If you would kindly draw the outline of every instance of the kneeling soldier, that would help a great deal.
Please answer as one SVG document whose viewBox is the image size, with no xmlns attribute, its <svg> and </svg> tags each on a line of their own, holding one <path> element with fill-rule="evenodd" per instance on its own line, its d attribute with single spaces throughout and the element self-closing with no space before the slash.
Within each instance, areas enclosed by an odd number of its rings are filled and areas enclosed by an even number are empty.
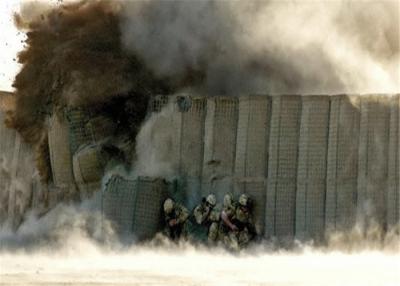
<svg viewBox="0 0 400 286">
<path fill-rule="evenodd" d="M 256 232 L 253 224 L 251 215 L 250 210 L 250 202 L 248 196 L 243 193 L 239 198 L 238 203 L 233 212 L 231 212 L 229 217 L 225 211 L 222 215 L 223 221 L 228 228 L 228 235 L 226 236 L 225 243 L 227 243 L 229 247 L 235 250 L 238 250 L 246 246 L 255 236 Z"/>
<path fill-rule="evenodd" d="M 181 237 L 183 229 L 184 229 L 184 225 L 189 216 L 189 211 L 185 207 L 180 204 L 173 201 L 173 200 L 169 198 L 164 202 L 163 206 L 166 226 L 165 227 L 165 233 L 169 238 L 173 240 L 177 240 Z"/>
<path fill-rule="evenodd" d="M 197 224 L 202 225 L 208 228 L 208 242 L 211 243 L 216 242 L 218 235 L 218 224 L 220 216 L 219 212 L 216 208 L 216 199 L 215 195 L 211 194 L 205 199 L 203 199 L 202 203 L 195 208 L 193 212 L 194 212 L 194 217 Z"/>
</svg>

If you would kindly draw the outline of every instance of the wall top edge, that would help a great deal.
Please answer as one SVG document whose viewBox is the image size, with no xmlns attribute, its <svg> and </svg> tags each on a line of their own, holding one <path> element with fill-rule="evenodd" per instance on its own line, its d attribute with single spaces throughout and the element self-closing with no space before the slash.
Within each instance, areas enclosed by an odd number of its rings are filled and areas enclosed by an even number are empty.
<svg viewBox="0 0 400 286">
<path fill-rule="evenodd" d="M 202 95 L 196 94 L 196 95 L 188 93 L 181 93 L 183 94 L 159 95 L 154 95 L 155 98 L 160 97 L 177 97 L 181 96 L 185 97 L 185 96 L 193 98 L 228 98 L 226 99 L 233 98 L 244 98 L 248 97 L 255 98 L 271 97 L 274 98 L 279 97 L 292 98 L 290 97 L 297 98 L 319 98 L 348 97 L 395 97 L 400 96 L 400 93 L 368 93 L 362 94 L 352 93 L 344 94 L 346 93 L 330 94 L 269 94 L 265 93 L 265 94 L 257 93 L 234 95 L 208 95 L 204 94 Z"/>
</svg>

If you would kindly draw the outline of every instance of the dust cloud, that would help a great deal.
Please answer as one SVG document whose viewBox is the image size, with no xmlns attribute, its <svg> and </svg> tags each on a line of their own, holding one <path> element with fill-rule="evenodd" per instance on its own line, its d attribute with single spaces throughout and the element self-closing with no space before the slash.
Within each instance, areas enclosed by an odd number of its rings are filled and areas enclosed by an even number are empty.
<svg viewBox="0 0 400 286">
<path fill-rule="evenodd" d="M 76 256 L 57 253 L 53 254 L 46 254 L 40 253 L 27 255 L 22 253 L 13 255 L 1 254 L 2 278 L 2 285 L 10 285 L 14 283 L 34 285 L 181 285 L 225 285 L 229 286 L 250 285 L 325 285 L 329 286 L 334 285 L 380 285 L 395 286 L 400 282 L 398 256 L 384 255 L 378 252 L 368 252 L 352 255 L 337 253 L 326 254 L 315 251 L 306 251 L 301 254 L 284 253 L 268 254 L 263 253 L 257 256 L 236 257 L 229 254 L 189 250 L 178 250 L 173 253 L 148 249 L 131 249 L 119 254 L 104 253 L 96 249 L 92 249 L 83 244 L 85 248 L 85 254 Z"/>
<path fill-rule="evenodd" d="M 122 96 L 141 103 L 152 94 L 168 94 L 183 90 L 210 95 L 235 95 L 247 93 L 285 93 L 308 94 L 359 93 L 391 93 L 400 91 L 399 5 L 398 1 L 323 1 L 319 2 L 281 1 L 120 1 L 97 0 L 93 1 L 60 1 L 58 6 L 39 1 L 30 1 L 22 5 L 21 12 L 15 16 L 16 25 L 27 34 L 26 49 L 19 54 L 18 61 L 23 65 L 14 82 L 16 106 L 7 121 L 8 125 L 18 130 L 26 141 L 37 147 L 37 163 L 44 181 L 48 181 L 49 173 L 44 166 L 49 162 L 42 144 L 46 141 L 46 116 L 70 106 L 89 106 L 107 103 L 116 96 Z M 143 118 L 139 116 L 137 127 Z"/>
<path fill-rule="evenodd" d="M 399 68 L 399 3 L 395 1 L 199 1 L 195 2 L 183 1 L 132 1 L 127 3 L 122 13 L 122 40 L 126 49 L 141 57 L 148 66 L 158 75 L 181 79 L 197 77 L 198 81 L 192 86 L 209 94 L 226 95 L 246 93 L 270 93 L 317 94 L 387 92 L 398 92 L 400 87 Z"/>
<path fill-rule="evenodd" d="M 229 252 L 220 247 L 208 248 L 184 243 L 174 244 L 159 237 L 139 245 L 126 245 L 119 243 L 110 223 L 99 215 L 93 199 L 80 204 L 72 205 L 60 205 L 46 214 L 31 213 L 16 233 L 3 228 L 0 231 L 0 280 L 3 285 L 25 284 L 34 285 L 160 285 L 161 281 L 165 285 L 319 285 L 397 285 L 400 281 L 400 254 L 398 233 L 392 243 L 383 243 L 372 234 L 368 236 L 360 235 L 356 228 L 352 234 L 335 234 L 327 245 L 317 246 L 296 242 L 291 248 L 282 248 L 269 240 L 238 253 Z M 349 244 L 346 239 L 351 239 L 354 247 L 348 249 Z"/>
<path fill-rule="evenodd" d="M 243 93 L 305 93 L 309 94 L 400 92 L 399 63 L 399 5 L 397 1 L 360 1 L 316 2 L 284 1 L 96 1 L 67 2 L 53 8 L 44 4 L 27 4 L 16 17 L 17 26 L 27 33 L 26 49 L 18 56 L 23 68 L 14 81 L 16 105 L 7 122 L 38 150 L 37 165 L 43 170 L 48 164 L 48 150 L 42 147 L 47 135 L 46 117 L 66 107 L 93 106 L 114 116 L 119 113 L 106 108 L 112 101 L 126 103 L 141 116 L 132 120 L 138 129 L 144 121 L 143 111 L 150 95 L 171 93 L 184 90 L 199 94 L 222 95 L 235 95 Z M 0 231 L 0 280 L 3 285 L 21 284 L 40 285 L 72 284 L 77 285 L 159 285 L 160 281 L 167 285 L 400 285 L 399 238 L 396 231 L 383 237 L 372 227 L 368 230 L 355 228 L 352 232 L 331 234 L 326 245 L 321 246 L 296 244 L 290 249 L 281 248 L 273 242 L 266 242 L 240 253 L 233 254 L 221 248 L 205 249 L 184 244 L 176 245 L 156 240 L 140 245 L 127 246 L 118 242 L 110 222 L 101 217 L 100 212 L 85 202 L 81 205 L 59 205 L 47 213 L 28 213 L 17 231 L 2 227 Z M 175 175 L 174 160 L 163 155 L 173 156 L 173 137 L 155 131 L 166 127 L 165 120 L 169 115 L 167 109 L 145 123 L 138 136 L 137 150 L 139 169 L 154 175 L 168 171 L 170 177 Z M 150 156 L 152 165 L 140 165 L 145 156 Z"/>
</svg>

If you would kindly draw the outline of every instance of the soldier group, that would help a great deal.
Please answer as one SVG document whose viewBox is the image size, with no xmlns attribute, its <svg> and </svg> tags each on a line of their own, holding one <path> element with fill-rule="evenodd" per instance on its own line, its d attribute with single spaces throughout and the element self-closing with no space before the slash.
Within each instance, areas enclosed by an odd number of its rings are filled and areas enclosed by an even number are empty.
<svg viewBox="0 0 400 286">
<path fill-rule="evenodd" d="M 251 210 L 251 199 L 245 194 L 240 195 L 238 201 L 234 201 L 232 195 L 226 194 L 224 198 L 222 209 L 217 205 L 216 195 L 210 194 L 205 198 L 203 198 L 200 204 L 194 208 L 193 212 L 189 213 L 188 209 L 182 205 L 169 198 L 165 201 L 163 206 L 165 218 L 165 227 L 164 234 L 172 240 L 178 240 L 182 238 L 186 240 L 202 241 L 206 241 L 210 244 L 215 244 L 222 243 L 227 247 L 234 250 L 238 250 L 248 245 L 255 237 L 256 233 L 252 219 Z M 202 239 L 204 233 L 206 234 L 206 238 Z"/>
</svg>

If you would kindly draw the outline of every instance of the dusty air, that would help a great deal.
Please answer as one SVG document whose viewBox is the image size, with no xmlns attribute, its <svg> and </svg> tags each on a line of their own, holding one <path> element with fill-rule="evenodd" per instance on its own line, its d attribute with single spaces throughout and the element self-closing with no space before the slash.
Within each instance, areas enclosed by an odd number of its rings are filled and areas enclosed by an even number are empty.
<svg viewBox="0 0 400 286">
<path fill-rule="evenodd" d="M 0 285 L 296 285 L 400 285 L 400 5 L 398 1 L 134 1 L 112 0 L 26 1 L 11 0 L 0 2 L 0 27 L 0 167 Z"/>
</svg>

